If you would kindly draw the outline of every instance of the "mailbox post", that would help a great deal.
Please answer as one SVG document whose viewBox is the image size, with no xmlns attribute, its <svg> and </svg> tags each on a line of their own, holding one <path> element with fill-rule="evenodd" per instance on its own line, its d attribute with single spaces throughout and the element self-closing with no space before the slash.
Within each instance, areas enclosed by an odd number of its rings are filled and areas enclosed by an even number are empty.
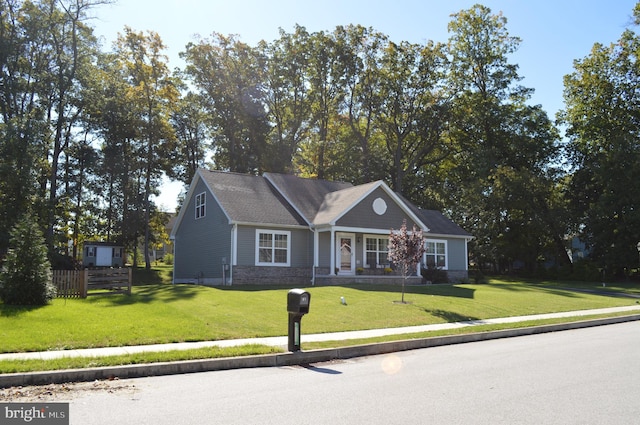
<svg viewBox="0 0 640 425">
<path fill-rule="evenodd" d="M 303 315 L 309 313 L 310 297 L 310 293 L 300 289 L 293 289 L 288 292 L 287 301 L 287 309 L 289 314 L 288 327 L 288 350 L 294 352 L 300 351 L 300 345 L 301 319 Z"/>
</svg>

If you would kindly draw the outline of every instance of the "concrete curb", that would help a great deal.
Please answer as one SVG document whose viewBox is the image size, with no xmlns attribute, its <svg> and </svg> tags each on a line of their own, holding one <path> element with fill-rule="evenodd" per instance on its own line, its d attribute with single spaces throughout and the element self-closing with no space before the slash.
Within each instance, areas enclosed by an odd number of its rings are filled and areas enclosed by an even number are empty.
<svg viewBox="0 0 640 425">
<path fill-rule="evenodd" d="M 640 320 L 640 314 L 624 316 L 565 323 L 467 334 L 406 340 L 360 345 L 341 348 L 325 349 L 287 353 L 228 358 L 196 360 L 134 365 L 25 373 L 0 374 L 0 388 L 23 386 L 100 380 L 117 378 L 121 379 L 212 371 L 246 368 L 290 366 L 322 362 L 433 347 L 537 334 L 592 327 Z"/>
</svg>

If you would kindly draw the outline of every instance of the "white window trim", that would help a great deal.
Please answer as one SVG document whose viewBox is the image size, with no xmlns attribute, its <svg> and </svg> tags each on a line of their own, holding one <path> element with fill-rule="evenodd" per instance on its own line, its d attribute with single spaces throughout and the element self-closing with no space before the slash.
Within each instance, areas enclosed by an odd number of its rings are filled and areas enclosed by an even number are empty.
<svg viewBox="0 0 640 425">
<path fill-rule="evenodd" d="M 427 263 L 426 259 L 427 255 L 426 249 L 426 245 L 428 242 L 445 244 L 444 245 L 445 266 L 439 269 L 444 270 L 448 270 L 448 242 L 447 240 L 435 239 L 425 239 L 425 253 L 423 257 L 423 262 L 426 268 Z"/>
<path fill-rule="evenodd" d="M 363 258 L 364 266 L 362 267 L 368 268 L 370 265 L 366 264 L 367 256 L 367 244 L 366 242 L 367 238 L 376 239 L 376 240 L 381 239 L 386 239 L 388 245 L 389 241 L 389 235 L 369 234 L 363 234 Z M 376 266 L 379 269 L 387 266 L 390 262 L 387 257 L 387 263 L 383 264 L 377 263 Z M 379 253 L 382 251 L 375 251 Z M 387 255 L 389 251 L 387 250 Z"/>
<path fill-rule="evenodd" d="M 195 219 L 197 220 L 206 216 L 206 192 L 202 192 L 198 194 L 197 194 L 195 198 Z M 202 208 L 202 214 L 199 213 Z"/>
<path fill-rule="evenodd" d="M 266 229 L 256 229 L 255 238 L 255 265 L 258 266 L 283 267 L 289 267 L 291 262 L 291 248 L 292 240 L 290 231 L 286 231 Z M 286 263 L 264 262 L 260 262 L 260 234 L 281 235 L 287 235 L 287 259 Z M 275 256 L 272 255 L 272 258 L 275 259 Z"/>
</svg>

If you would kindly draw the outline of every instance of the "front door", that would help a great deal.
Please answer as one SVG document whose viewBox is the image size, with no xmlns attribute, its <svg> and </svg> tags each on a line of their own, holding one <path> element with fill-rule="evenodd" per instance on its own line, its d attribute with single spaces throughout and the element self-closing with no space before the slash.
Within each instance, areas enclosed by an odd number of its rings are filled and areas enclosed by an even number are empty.
<svg viewBox="0 0 640 425">
<path fill-rule="evenodd" d="M 345 233 L 336 233 L 337 247 L 337 259 L 336 263 L 339 275 L 351 275 L 355 274 L 355 259 L 354 244 L 355 234 Z"/>
</svg>

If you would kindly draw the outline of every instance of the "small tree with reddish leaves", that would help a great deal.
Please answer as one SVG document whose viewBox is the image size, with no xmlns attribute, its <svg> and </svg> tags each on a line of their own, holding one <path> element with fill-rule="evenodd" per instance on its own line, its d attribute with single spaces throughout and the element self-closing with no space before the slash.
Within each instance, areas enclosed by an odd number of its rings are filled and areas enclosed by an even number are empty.
<svg viewBox="0 0 640 425">
<path fill-rule="evenodd" d="M 403 278 L 402 285 L 402 298 L 401 302 L 404 303 L 405 285 L 407 277 L 416 267 L 420 262 L 425 251 L 422 229 L 417 229 L 414 224 L 411 232 L 407 232 L 406 220 L 404 220 L 399 231 L 395 231 L 391 229 L 389 240 L 388 257 L 401 272 Z"/>
</svg>

